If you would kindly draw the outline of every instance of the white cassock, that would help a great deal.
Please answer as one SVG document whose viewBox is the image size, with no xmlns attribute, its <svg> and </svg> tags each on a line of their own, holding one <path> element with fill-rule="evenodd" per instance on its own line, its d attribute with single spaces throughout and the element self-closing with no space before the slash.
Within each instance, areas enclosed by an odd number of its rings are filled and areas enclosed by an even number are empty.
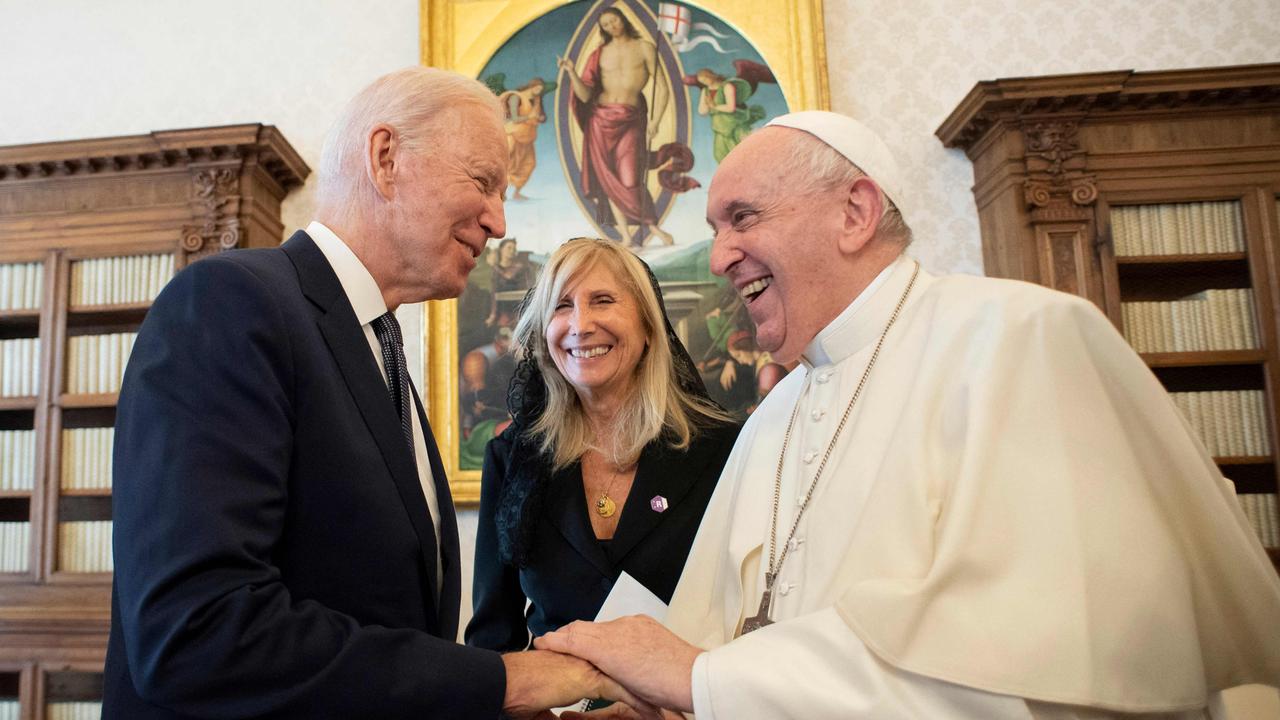
<svg viewBox="0 0 1280 720">
<path fill-rule="evenodd" d="M 693 690 L 698 720 L 758 718 L 1099 718 L 1134 712 L 1162 718 L 1208 717 L 1221 689 L 1251 682 L 1280 687 L 1280 581 L 1221 474 L 1159 383 L 1101 313 L 1083 299 L 1020 282 L 962 276 L 932 277 L 922 270 L 829 460 L 775 587 L 771 625 L 735 640 L 743 619 L 756 613 L 764 587 L 775 475 L 786 427 L 797 402 L 799 410 L 782 473 L 778 550 L 885 325 L 909 280 L 915 262 L 901 257 L 806 348 L 805 362 L 773 390 L 744 428 L 724 471 L 674 595 L 667 624 L 686 640 L 707 650 L 694 665 Z"/>
</svg>

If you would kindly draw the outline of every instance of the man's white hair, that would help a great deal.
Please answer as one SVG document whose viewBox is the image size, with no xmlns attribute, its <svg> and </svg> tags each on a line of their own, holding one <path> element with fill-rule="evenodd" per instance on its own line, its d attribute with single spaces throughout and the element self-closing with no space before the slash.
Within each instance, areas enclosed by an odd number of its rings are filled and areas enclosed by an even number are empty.
<svg viewBox="0 0 1280 720">
<path fill-rule="evenodd" d="M 453 116 L 452 111 L 467 107 L 476 107 L 493 112 L 496 121 L 501 122 L 502 112 L 496 96 L 482 83 L 457 73 L 429 67 L 413 66 L 392 72 L 373 81 L 349 101 L 329 131 L 323 144 L 318 172 L 318 205 L 344 214 L 362 193 L 371 190 L 366 172 L 364 155 L 369 133 L 375 125 L 385 124 L 393 128 L 403 148 L 411 153 L 423 153 L 451 142 L 451 138 L 442 136 L 448 128 L 441 128 L 441 120 Z"/>
<path fill-rule="evenodd" d="M 789 151 L 775 170 L 781 178 L 789 178 L 788 190 L 801 195 L 817 194 L 839 190 L 847 191 L 858 178 L 866 177 L 875 180 L 842 154 L 808 132 L 790 130 L 789 135 Z M 877 185 L 883 209 L 876 233 L 877 237 L 896 240 L 904 246 L 911 242 L 912 232 L 896 205 Z"/>
</svg>

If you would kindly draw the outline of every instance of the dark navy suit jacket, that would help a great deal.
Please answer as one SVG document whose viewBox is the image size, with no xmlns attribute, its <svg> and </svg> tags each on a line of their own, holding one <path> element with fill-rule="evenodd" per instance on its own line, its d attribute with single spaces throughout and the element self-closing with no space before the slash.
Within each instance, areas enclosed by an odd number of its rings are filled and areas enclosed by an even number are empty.
<svg viewBox="0 0 1280 720">
<path fill-rule="evenodd" d="M 740 424 L 723 424 L 702 431 L 683 452 L 674 450 L 655 440 L 644 449 L 614 537 L 605 551 L 591 527 L 579 463 L 551 476 L 542 515 L 535 523 L 533 557 L 522 570 L 505 564 L 499 559 L 495 515 L 506 476 L 512 429 L 489 442 L 483 467 L 473 591 L 474 615 L 465 632 L 467 644 L 506 652 L 526 648 L 531 639 L 575 620 L 593 620 L 621 572 L 627 572 L 665 602 L 669 602 L 708 503 L 740 429 Z M 660 513 L 649 505 L 656 496 L 664 497 L 669 507 Z"/>
<path fill-rule="evenodd" d="M 102 717 L 132 720 L 192 718 L 497 718 L 505 689 L 505 674 L 498 654 L 456 644 L 460 585 L 458 535 L 450 495 L 431 431 L 418 403 L 440 504 L 443 587 L 436 589 L 437 550 L 432 520 L 391 399 L 364 334 L 331 266 L 310 237 L 300 231 L 280 248 L 228 252 L 200 260 L 178 274 L 152 306 L 140 330 L 124 380 L 117 411 L 114 466 L 115 576 Z"/>
</svg>

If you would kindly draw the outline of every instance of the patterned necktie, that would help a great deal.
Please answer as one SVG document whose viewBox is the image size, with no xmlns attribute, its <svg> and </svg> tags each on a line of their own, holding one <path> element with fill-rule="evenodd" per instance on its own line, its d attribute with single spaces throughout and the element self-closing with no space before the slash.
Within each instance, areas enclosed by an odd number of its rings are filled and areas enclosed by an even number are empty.
<svg viewBox="0 0 1280 720">
<path fill-rule="evenodd" d="M 401 329 L 393 313 L 388 312 L 373 320 L 372 325 L 381 348 L 384 365 L 388 379 L 390 395 L 398 411 L 403 433 L 411 455 L 415 455 L 410 415 L 412 403 Z"/>
</svg>

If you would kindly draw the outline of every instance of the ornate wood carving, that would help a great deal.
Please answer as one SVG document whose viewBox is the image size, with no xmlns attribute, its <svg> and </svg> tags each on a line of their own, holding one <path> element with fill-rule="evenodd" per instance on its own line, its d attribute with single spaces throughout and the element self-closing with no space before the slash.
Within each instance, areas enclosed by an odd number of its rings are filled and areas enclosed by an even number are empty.
<svg viewBox="0 0 1280 720">
<path fill-rule="evenodd" d="M 198 222 L 184 226 L 181 233 L 183 250 L 188 253 L 189 262 L 211 253 L 236 247 L 239 243 L 241 234 L 238 213 L 240 202 L 238 169 L 234 167 L 194 169 L 192 176 L 192 213 Z"/>
<path fill-rule="evenodd" d="M 210 253 L 238 246 L 279 243 L 278 203 L 290 190 L 302 184 L 310 169 L 273 126 L 250 124 L 176 131 L 165 131 L 136 136 L 0 147 L 0 232 L 5 231 L 7 222 L 39 213 L 73 218 L 77 227 L 100 221 L 122 236 L 152 239 L 165 232 L 174 246 L 182 249 L 187 262 Z M 15 238 L 14 249 L 24 246 L 23 232 L 5 233 Z M 116 241 L 104 236 L 100 241 L 109 244 Z"/>
<path fill-rule="evenodd" d="M 1247 66 L 1150 72 L 1118 71 L 1056 76 L 1003 79 L 978 83 L 936 132 L 945 146 L 971 149 L 993 130 L 1006 123 L 1016 124 L 1029 117 L 1097 116 L 1114 114 L 1230 110 L 1246 107 L 1280 106 L 1280 65 L 1266 64 Z"/>
<path fill-rule="evenodd" d="M 253 124 L 204 129 L 156 132 L 146 135 L 0 147 L 0 184 L 38 178 L 87 176 L 134 172 L 210 163 L 254 161 L 265 169 L 271 178 L 286 192 L 301 185 L 310 171 L 301 158 L 273 126 Z"/>
<path fill-rule="evenodd" d="M 1026 153 L 1026 179 L 1023 184 L 1024 198 L 1031 211 L 1033 222 L 1058 222 L 1068 220 L 1087 221 L 1091 214 L 1087 207 L 1095 201 L 1098 195 L 1094 176 L 1086 172 L 1087 153 L 1081 148 L 1078 137 L 1078 123 L 1074 121 L 1040 121 L 1023 123 L 1023 135 Z"/>
</svg>

